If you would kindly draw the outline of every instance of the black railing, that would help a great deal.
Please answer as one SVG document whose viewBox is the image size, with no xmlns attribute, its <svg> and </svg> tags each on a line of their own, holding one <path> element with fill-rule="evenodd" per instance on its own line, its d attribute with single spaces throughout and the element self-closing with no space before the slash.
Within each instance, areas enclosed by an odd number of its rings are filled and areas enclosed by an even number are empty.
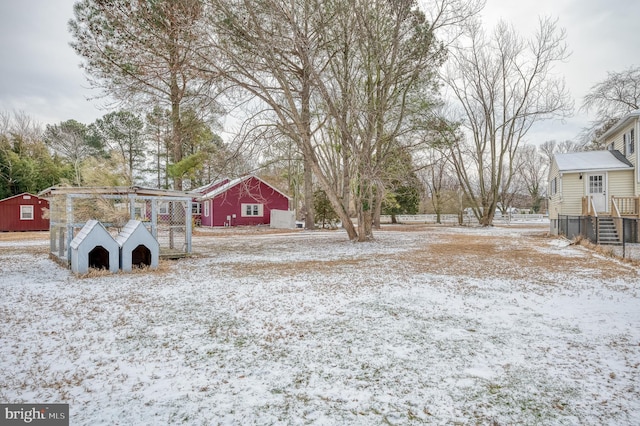
<svg viewBox="0 0 640 426">
<path fill-rule="evenodd" d="M 558 215 L 558 234 L 564 236 L 569 239 L 574 239 L 579 236 L 590 240 L 597 243 L 598 236 L 597 227 L 597 221 L 595 221 L 589 216 L 580 216 Z"/>
<path fill-rule="evenodd" d="M 622 256 L 626 257 L 627 244 L 640 244 L 640 219 L 635 218 L 615 217 L 575 216 L 563 215 L 559 215 L 557 221 L 556 226 L 559 235 L 562 235 L 569 239 L 574 239 L 579 236 L 597 244 L 610 244 L 615 242 L 610 239 L 604 239 L 601 235 L 600 229 L 602 221 L 608 221 L 614 225 L 617 233 L 617 244 L 622 246 Z"/>
</svg>

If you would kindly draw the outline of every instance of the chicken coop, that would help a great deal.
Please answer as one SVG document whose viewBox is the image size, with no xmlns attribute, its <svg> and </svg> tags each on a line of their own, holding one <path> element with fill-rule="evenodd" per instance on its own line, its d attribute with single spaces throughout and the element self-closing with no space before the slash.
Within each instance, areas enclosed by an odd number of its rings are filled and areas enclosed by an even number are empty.
<svg viewBox="0 0 640 426">
<path fill-rule="evenodd" d="M 192 198 L 183 192 L 133 187 L 74 187 L 54 186 L 43 191 L 37 195 L 49 201 L 50 243 L 50 257 L 69 268 L 71 261 L 71 241 L 90 220 L 99 221 L 114 239 L 120 234 L 130 220 L 140 221 L 157 241 L 159 246 L 159 258 L 179 258 L 191 254 L 192 222 Z"/>
</svg>

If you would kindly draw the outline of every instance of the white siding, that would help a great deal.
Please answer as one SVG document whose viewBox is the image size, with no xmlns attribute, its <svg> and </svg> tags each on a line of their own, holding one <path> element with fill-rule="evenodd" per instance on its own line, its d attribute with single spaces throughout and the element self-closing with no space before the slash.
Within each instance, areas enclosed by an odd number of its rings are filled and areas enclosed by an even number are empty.
<svg viewBox="0 0 640 426">
<path fill-rule="evenodd" d="M 549 199 L 548 211 L 550 219 L 557 219 L 558 214 L 562 214 L 561 209 L 561 195 L 562 193 L 560 177 L 557 164 L 554 158 L 551 164 L 549 171 L 548 181 L 547 192 Z M 554 195 L 552 189 L 554 179 L 556 179 L 556 192 Z"/>
<path fill-rule="evenodd" d="M 627 171 L 610 171 L 608 174 L 608 193 L 607 191 L 609 207 L 611 209 L 611 196 L 624 197 L 631 197 L 635 195 L 634 190 L 635 186 L 634 181 L 634 170 L 629 170 Z"/>
<path fill-rule="evenodd" d="M 613 143 L 613 149 L 617 150 L 624 154 L 631 164 L 637 169 L 638 163 L 638 156 L 640 156 L 638 139 L 640 135 L 640 121 L 634 118 L 630 123 L 616 131 L 604 141 L 606 147 Z M 624 139 L 624 134 L 628 133 L 632 129 L 634 129 L 634 142 L 635 148 L 634 153 L 626 153 Z M 636 170 L 634 174 L 636 178 L 632 177 L 633 186 L 631 195 L 636 196 L 640 195 L 640 187 L 637 182 L 640 182 L 640 170 Z M 616 193 L 610 190 L 610 195 L 627 196 L 625 195 Z M 626 186 L 624 190 L 626 191 Z"/>
<path fill-rule="evenodd" d="M 585 189 L 584 180 L 580 178 L 580 173 L 564 173 L 561 178 L 562 198 L 560 214 L 567 215 L 582 215 L 582 199 L 585 194 Z"/>
<path fill-rule="evenodd" d="M 637 162 L 637 157 L 636 153 L 638 149 L 638 135 L 636 129 L 636 121 L 632 122 L 615 133 L 610 137 L 606 139 L 605 143 L 607 147 L 613 142 L 613 148 L 624 154 L 627 159 L 635 166 Z M 632 130 L 634 128 L 634 144 L 635 146 L 634 153 L 627 153 L 626 150 L 624 140 L 624 135 Z"/>
<path fill-rule="evenodd" d="M 631 112 L 625 117 L 617 123 L 603 135 L 603 139 L 601 139 L 601 143 L 608 149 L 612 148 L 625 154 L 624 139 L 624 134 L 629 132 L 634 128 L 634 154 L 629 153 L 625 156 L 635 168 L 634 187 L 634 196 L 640 195 L 640 149 L 638 141 L 640 137 L 640 110 L 636 110 Z"/>
</svg>

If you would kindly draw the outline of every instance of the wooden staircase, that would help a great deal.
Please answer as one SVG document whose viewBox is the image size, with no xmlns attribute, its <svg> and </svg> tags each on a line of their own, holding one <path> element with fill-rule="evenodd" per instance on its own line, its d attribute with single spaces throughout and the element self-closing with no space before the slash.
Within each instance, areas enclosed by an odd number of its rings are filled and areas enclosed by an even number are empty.
<svg viewBox="0 0 640 426">
<path fill-rule="evenodd" d="M 598 244 L 605 245 L 621 245 L 622 243 L 619 235 L 613 218 L 609 216 L 601 216 L 594 219 L 597 221 Z"/>
</svg>

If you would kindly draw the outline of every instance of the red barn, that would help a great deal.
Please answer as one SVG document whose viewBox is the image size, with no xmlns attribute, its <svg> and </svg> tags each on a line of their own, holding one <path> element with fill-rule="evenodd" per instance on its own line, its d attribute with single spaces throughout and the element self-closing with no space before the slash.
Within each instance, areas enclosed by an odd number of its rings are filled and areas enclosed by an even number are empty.
<svg viewBox="0 0 640 426">
<path fill-rule="evenodd" d="M 0 200 L 0 231 L 44 231 L 49 230 L 49 219 L 43 218 L 44 210 L 49 208 L 49 204 L 47 200 L 28 193 L 24 193 Z"/>
<path fill-rule="evenodd" d="M 222 184 L 214 184 L 205 194 L 198 198 L 201 203 L 201 226 L 240 226 L 270 224 L 271 210 L 289 210 L 290 198 L 274 187 L 252 174 L 244 177 L 229 181 Z"/>
</svg>

